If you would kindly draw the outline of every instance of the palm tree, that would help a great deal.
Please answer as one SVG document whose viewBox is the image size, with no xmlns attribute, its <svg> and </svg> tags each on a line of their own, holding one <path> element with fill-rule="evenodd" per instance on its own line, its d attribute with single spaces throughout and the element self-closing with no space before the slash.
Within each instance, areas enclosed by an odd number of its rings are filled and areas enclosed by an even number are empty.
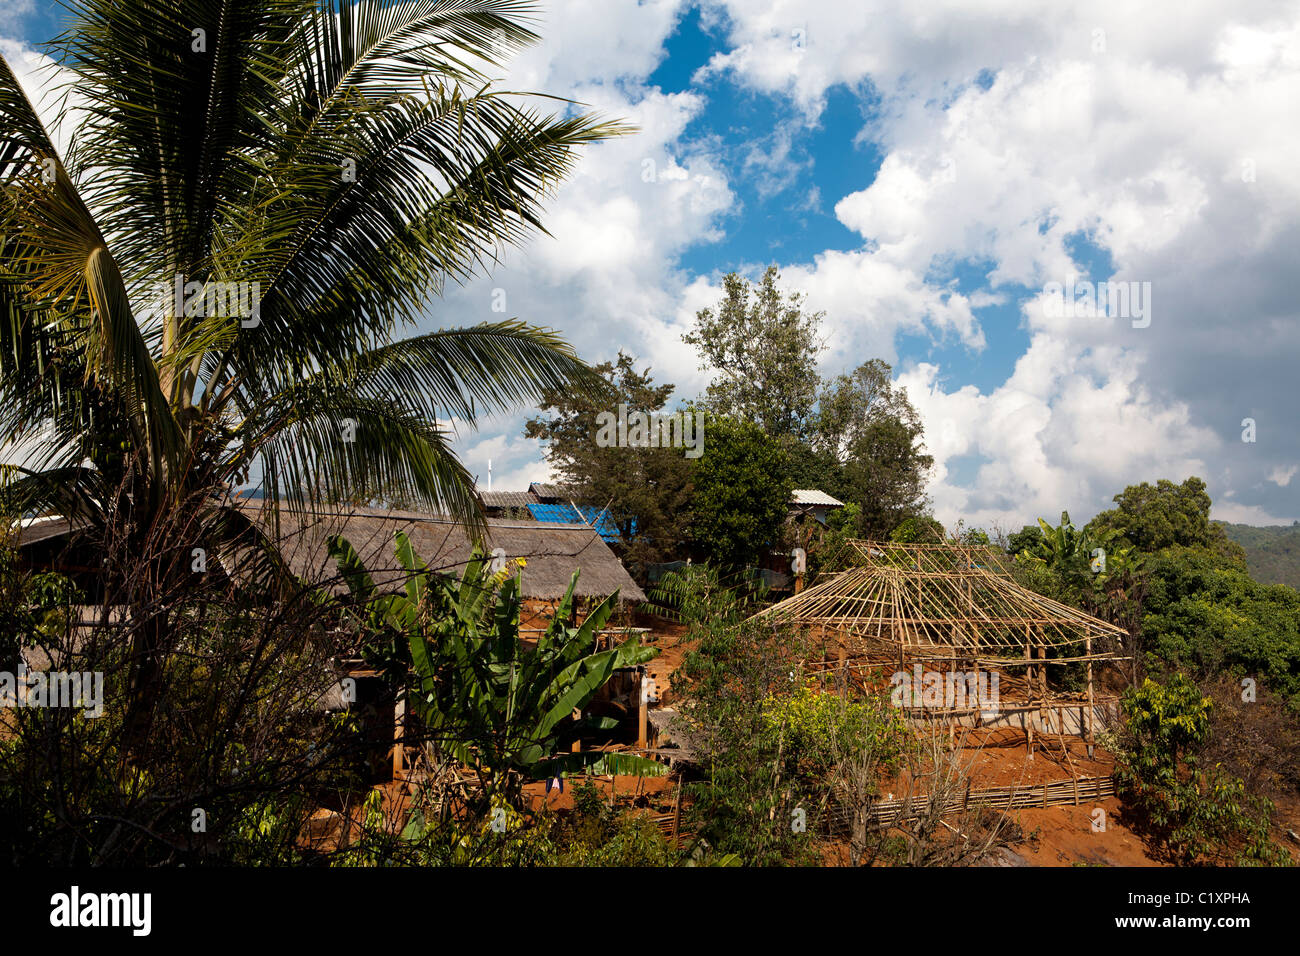
<svg viewBox="0 0 1300 956">
<path fill-rule="evenodd" d="M 252 531 L 252 524 L 230 501 L 229 490 L 259 473 L 267 498 L 295 509 L 338 498 L 399 497 L 481 522 L 471 477 L 450 449 L 440 414 L 466 420 L 534 401 L 550 388 L 596 386 L 588 369 L 556 334 L 510 320 L 411 336 L 411 327 L 448 280 L 463 281 L 540 226 L 541 205 L 574 164 L 577 149 L 628 129 L 564 105 L 557 114 L 535 109 L 536 97 L 494 89 L 485 71 L 537 36 L 526 26 L 534 6 L 519 0 L 72 0 L 72 26 L 50 45 L 71 78 L 65 100 L 77 122 L 62 156 L 6 63 L 0 64 L 0 446 L 21 444 L 23 462 L 4 467 L 4 503 L 11 510 L 69 515 L 123 545 L 138 561 L 115 599 L 131 611 L 137 688 L 156 677 L 174 595 L 197 540 L 210 548 Z"/>
</svg>

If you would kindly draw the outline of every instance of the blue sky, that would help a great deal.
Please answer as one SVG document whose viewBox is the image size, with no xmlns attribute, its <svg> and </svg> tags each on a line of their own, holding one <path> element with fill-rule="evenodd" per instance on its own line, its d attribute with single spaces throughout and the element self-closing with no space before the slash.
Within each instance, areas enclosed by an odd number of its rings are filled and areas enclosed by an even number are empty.
<svg viewBox="0 0 1300 956">
<path fill-rule="evenodd" d="M 431 303 L 425 327 L 490 320 L 494 290 L 505 290 L 509 314 L 560 329 L 590 361 L 630 350 L 688 400 L 709 380 L 681 339 L 697 310 L 717 302 L 720 276 L 731 269 L 756 277 L 770 263 L 825 316 L 823 375 L 841 373 L 874 356 L 888 360 L 926 422 L 926 445 L 937 460 L 929 491 L 940 519 L 1014 529 L 1040 515 L 1088 518 L 1129 483 L 1201 475 L 1210 485 L 1216 517 L 1259 524 L 1300 519 L 1300 423 L 1293 411 L 1300 326 L 1291 283 L 1300 236 L 1300 128 L 1289 119 L 1300 96 L 1300 4 L 1185 2 L 1165 10 L 1123 2 L 994 1 L 842 4 L 828 0 L 550 0 L 537 29 L 544 39 L 499 71 L 509 87 L 565 95 L 640 125 L 641 133 L 592 148 L 551 205 L 550 232 L 505 255 L 500 267 Z M 458 450 L 484 483 L 491 458 L 495 488 L 514 488 L 549 475 L 540 446 L 522 438 L 522 413 L 460 436 Z M 1045 289 L 1071 279 L 1150 284 L 1150 320 L 1047 314 Z M 38 63 L 30 48 L 56 32 L 56 14 L 42 5 L 0 0 L 0 49 L 22 72 Z M 1257 442 L 1241 441 L 1244 419 L 1256 420 Z"/>
</svg>

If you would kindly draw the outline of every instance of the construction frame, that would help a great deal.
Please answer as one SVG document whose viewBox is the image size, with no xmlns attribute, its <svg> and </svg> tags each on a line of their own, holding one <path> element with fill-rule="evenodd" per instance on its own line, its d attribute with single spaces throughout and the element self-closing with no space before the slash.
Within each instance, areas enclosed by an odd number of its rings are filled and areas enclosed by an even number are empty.
<svg viewBox="0 0 1300 956">
<path fill-rule="evenodd" d="M 1094 663 L 1121 660 L 1126 630 L 1025 588 L 1011 577 L 1007 556 L 990 547 L 952 543 L 930 544 L 854 540 L 847 543 L 855 565 L 755 614 L 753 620 L 777 626 L 792 626 L 838 644 L 838 659 L 809 666 L 811 672 L 838 670 L 866 685 L 872 674 L 894 668 L 895 700 L 909 718 L 948 720 L 970 720 L 976 727 L 989 718 L 989 708 L 971 681 L 972 675 L 996 675 L 996 717 L 1020 714 L 1029 754 L 1034 753 L 1035 714 L 1039 733 L 1065 733 L 1067 710 L 1081 710 L 1079 729 L 1093 755 L 1098 705 L 1110 711 L 1118 698 L 1096 693 Z M 1085 664 L 1086 693 L 1049 690 L 1048 668 Z M 911 684 L 912 674 L 951 690 L 940 704 L 926 701 L 926 694 L 897 694 L 899 683 Z"/>
</svg>

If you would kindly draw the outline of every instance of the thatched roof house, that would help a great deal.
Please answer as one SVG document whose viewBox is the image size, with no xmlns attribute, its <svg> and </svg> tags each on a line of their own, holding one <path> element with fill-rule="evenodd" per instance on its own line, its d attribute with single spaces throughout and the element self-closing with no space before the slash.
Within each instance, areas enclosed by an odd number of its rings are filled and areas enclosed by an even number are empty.
<svg viewBox="0 0 1300 956">
<path fill-rule="evenodd" d="M 394 536 L 399 530 L 407 534 L 417 555 L 430 569 L 454 573 L 462 571 L 472 552 L 472 544 L 461 526 L 448 517 L 418 512 L 359 508 L 331 511 L 319 508 L 311 515 L 280 511 L 281 550 L 295 573 L 308 581 L 325 582 L 337 577 L 337 567 L 327 551 L 328 536 L 342 533 L 357 551 L 377 584 L 383 586 L 405 577 L 394 555 Z M 523 597 L 548 601 L 562 597 L 575 570 L 581 571 L 574 595 L 601 599 L 617 591 L 623 601 L 646 601 L 646 596 L 597 532 L 590 525 L 487 519 L 487 551 L 501 547 L 507 560 L 525 558 L 521 576 Z M 258 507 L 251 502 L 243 506 L 253 512 Z"/>
</svg>

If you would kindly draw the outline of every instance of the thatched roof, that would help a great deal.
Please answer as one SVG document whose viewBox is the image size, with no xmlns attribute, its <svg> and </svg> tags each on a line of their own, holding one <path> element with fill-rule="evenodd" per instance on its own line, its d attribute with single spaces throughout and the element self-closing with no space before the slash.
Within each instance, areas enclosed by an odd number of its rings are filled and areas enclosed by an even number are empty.
<svg viewBox="0 0 1300 956">
<path fill-rule="evenodd" d="M 337 577 L 336 563 L 328 556 L 327 540 L 330 535 L 343 534 L 357 551 L 378 585 L 387 585 L 405 576 L 394 555 L 394 535 L 400 530 L 407 534 L 418 557 L 433 570 L 460 573 L 471 555 L 472 545 L 461 526 L 449 517 L 417 512 L 361 508 L 300 514 L 280 510 L 281 549 L 294 572 L 308 581 L 323 582 Z M 617 591 L 622 601 L 645 601 L 647 597 L 595 530 L 588 525 L 488 519 L 487 550 L 503 549 L 507 560 L 525 558 L 521 579 L 523 597 L 550 600 L 562 597 L 575 570 L 581 571 L 574 595 L 601 599 Z M 251 502 L 242 507 L 254 513 L 259 507 Z M 265 524 L 270 517 L 263 511 L 258 518 Z"/>
</svg>

